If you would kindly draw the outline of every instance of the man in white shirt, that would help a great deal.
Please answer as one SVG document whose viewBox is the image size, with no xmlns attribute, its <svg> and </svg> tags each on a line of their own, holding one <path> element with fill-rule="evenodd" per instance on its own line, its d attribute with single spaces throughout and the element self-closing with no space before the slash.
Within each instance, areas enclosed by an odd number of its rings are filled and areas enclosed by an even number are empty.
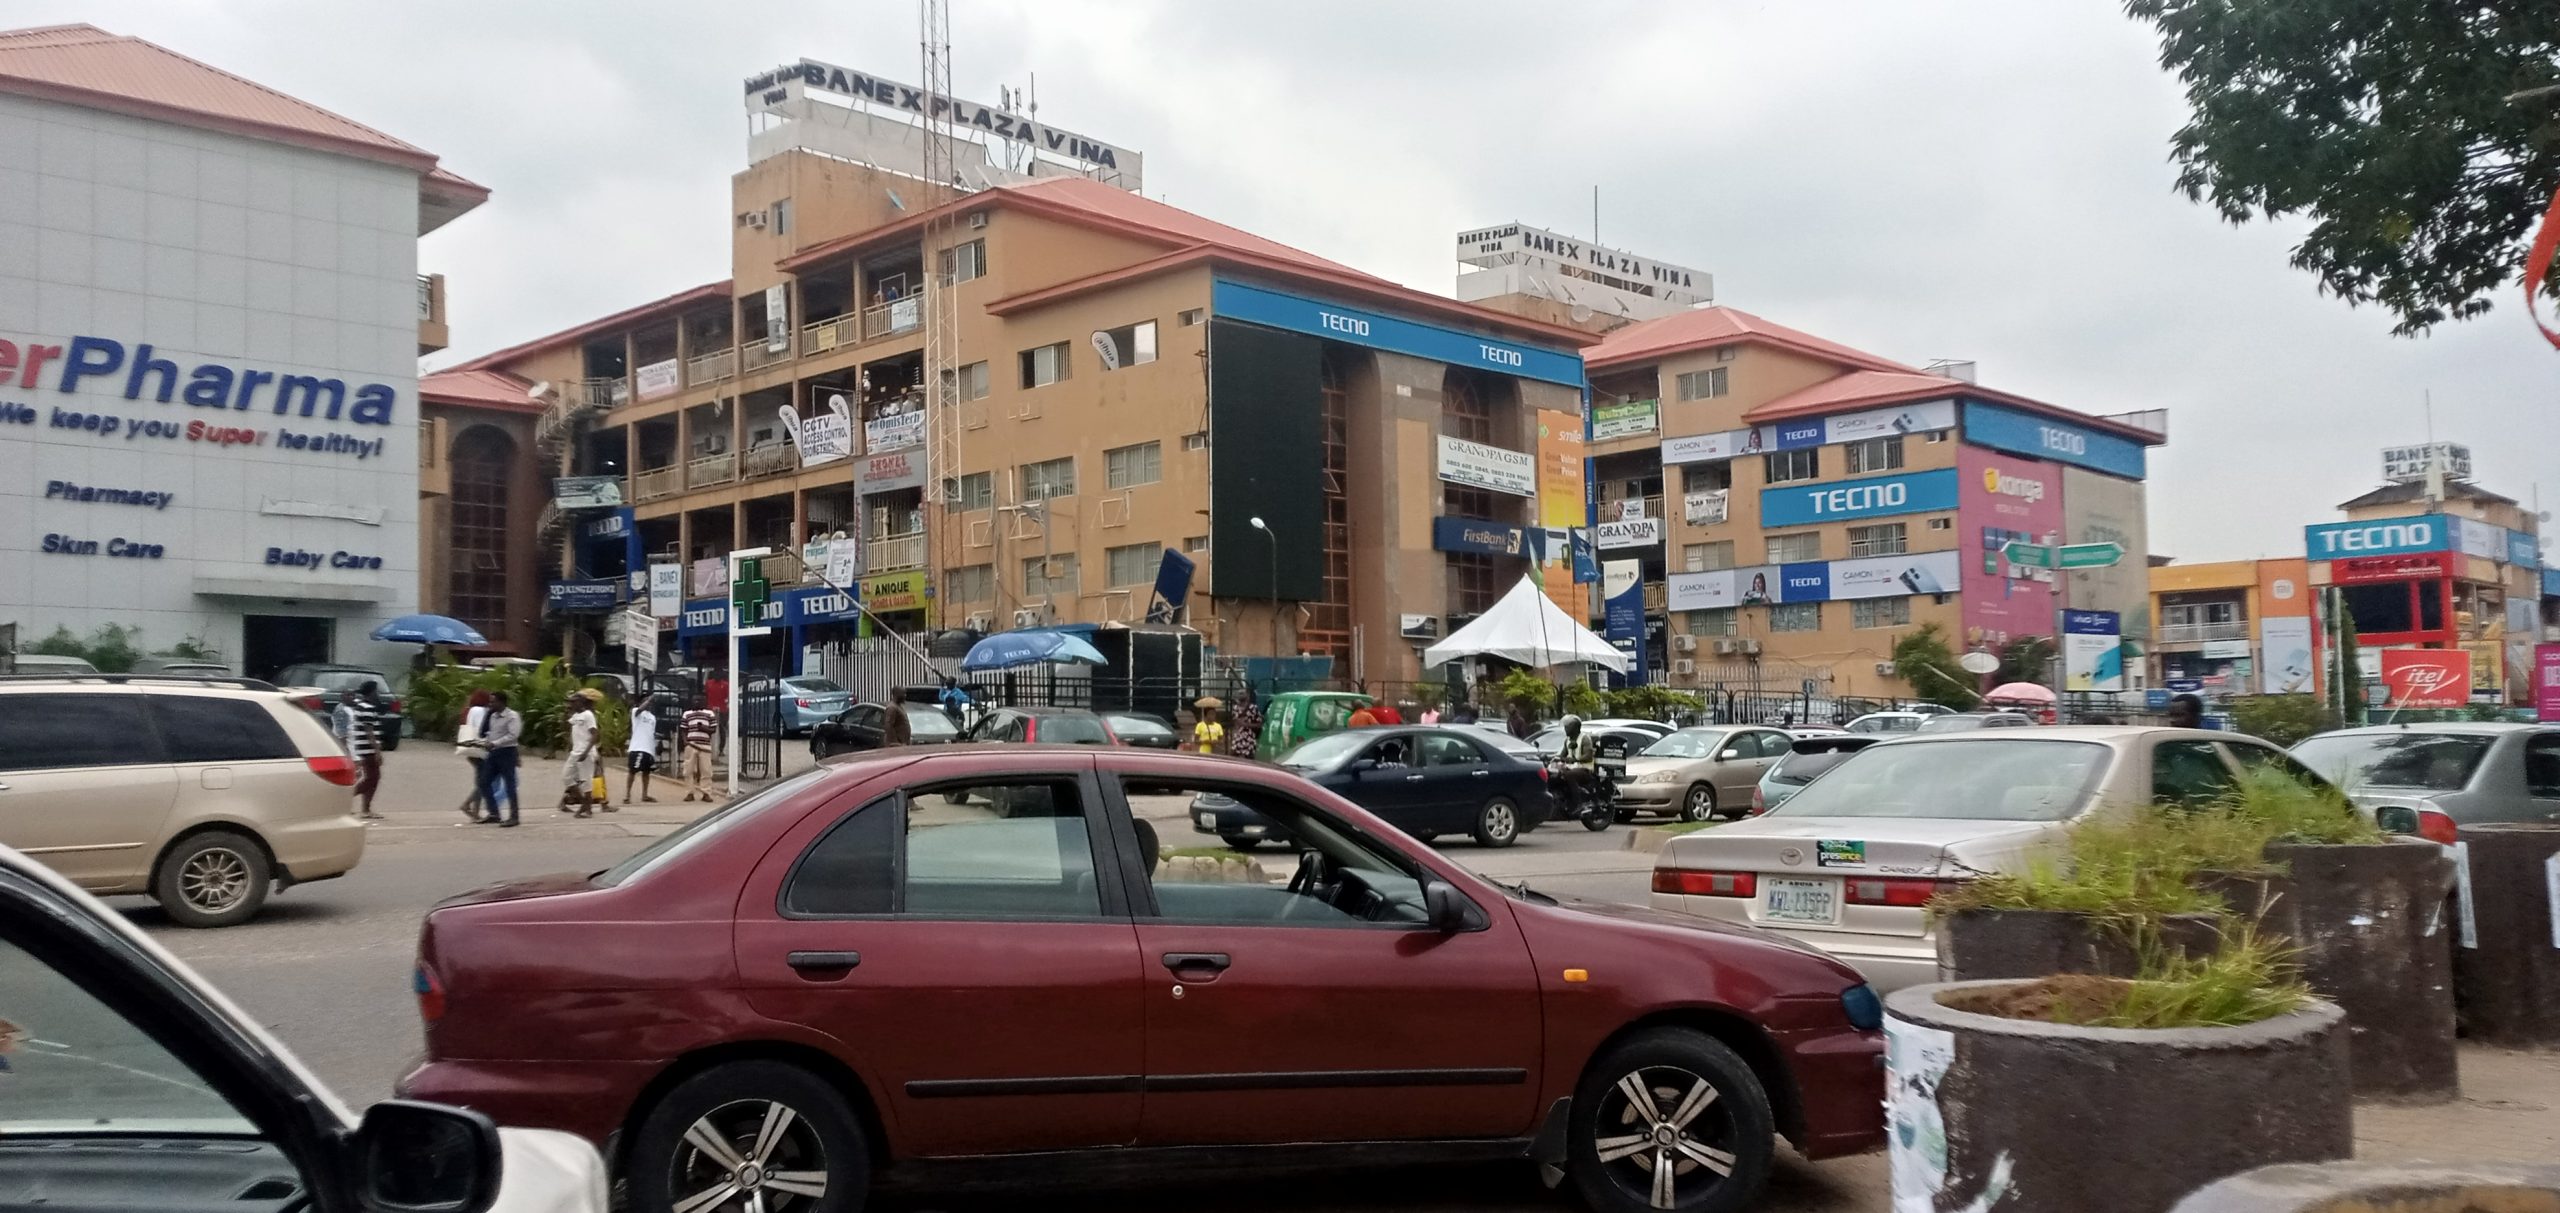
<svg viewBox="0 0 2560 1213">
<path fill-rule="evenodd" d="M 642 802 L 655 803 L 654 797 L 648 794 L 651 780 L 657 761 L 657 743 L 658 719 L 654 709 L 654 696 L 646 696 L 633 708 L 630 718 L 630 733 L 627 745 L 627 777 L 624 804 L 630 804 L 635 784 Z"/>
<path fill-rule="evenodd" d="M 583 818 L 591 816 L 594 802 L 593 783 L 600 773 L 598 748 L 599 729 L 594 707 L 596 693 L 592 691 L 571 692 L 566 705 L 570 711 L 568 719 L 568 754 L 563 773 L 563 795 L 560 810 Z"/>
</svg>

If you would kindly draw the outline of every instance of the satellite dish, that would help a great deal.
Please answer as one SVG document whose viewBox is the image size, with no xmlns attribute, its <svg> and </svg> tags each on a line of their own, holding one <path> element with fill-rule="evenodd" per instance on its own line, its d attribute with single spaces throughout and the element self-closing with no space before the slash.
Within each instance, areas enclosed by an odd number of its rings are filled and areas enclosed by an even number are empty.
<svg viewBox="0 0 2560 1213">
<path fill-rule="evenodd" d="M 1591 319 L 1594 314 L 1593 310 L 1588 306 L 1577 302 L 1571 307 L 1570 312 L 1571 319 L 1576 322 L 1582 322 Z"/>
<path fill-rule="evenodd" d="M 1981 651 L 1966 652 L 1957 662 L 1965 671 L 1978 675 L 1987 675 L 1996 671 L 2000 665 L 2000 659 L 1990 653 Z"/>
</svg>

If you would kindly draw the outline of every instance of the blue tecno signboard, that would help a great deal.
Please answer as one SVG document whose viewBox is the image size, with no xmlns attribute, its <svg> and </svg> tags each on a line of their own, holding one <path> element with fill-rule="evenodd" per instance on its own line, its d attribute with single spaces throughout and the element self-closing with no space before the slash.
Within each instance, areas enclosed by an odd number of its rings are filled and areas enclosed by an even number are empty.
<svg viewBox="0 0 2560 1213">
<path fill-rule="evenodd" d="M 1826 424 L 1823 418 L 1813 418 L 1801 421 L 1776 423 L 1773 427 L 1774 431 L 1775 445 L 1778 449 L 1792 449 L 1822 446 L 1826 440 Z"/>
<path fill-rule="evenodd" d="M 2508 548 L 2507 563 L 2524 568 L 2538 568 L 2540 564 L 2539 540 L 2534 534 L 2509 529 L 2506 533 Z"/>
<path fill-rule="evenodd" d="M 1761 490 L 1760 506 L 1762 526 L 1796 526 L 1849 519 L 1933 511 L 1950 511 L 1957 508 L 1959 475 L 1954 469 L 1940 469 L 1903 475 L 1818 484 L 1777 486 Z"/>
<path fill-rule="evenodd" d="M 1583 362 L 1577 354 L 1500 339 L 1223 279 L 1214 283 L 1211 311 L 1217 316 L 1307 334 L 1335 341 L 1403 353 L 1458 366 L 1478 368 L 1519 377 L 1576 386 L 1584 384 Z"/>
<path fill-rule="evenodd" d="M 1791 603 L 1828 600 L 1831 596 L 1829 575 L 1830 567 L 1826 562 L 1814 561 L 1780 565 L 1779 601 Z"/>
<path fill-rule="evenodd" d="M 1969 399 L 1963 406 L 1963 439 L 1976 445 L 2077 466 L 2138 480 L 2145 475 L 2146 458 L 2143 444 L 2122 436 L 2036 413 Z"/>
<path fill-rule="evenodd" d="M 2443 515 L 2426 515 L 2379 520 L 2308 525 L 2305 529 L 2306 557 L 2316 562 L 2346 558 L 2423 553 L 2449 550 L 2453 531 Z"/>
</svg>

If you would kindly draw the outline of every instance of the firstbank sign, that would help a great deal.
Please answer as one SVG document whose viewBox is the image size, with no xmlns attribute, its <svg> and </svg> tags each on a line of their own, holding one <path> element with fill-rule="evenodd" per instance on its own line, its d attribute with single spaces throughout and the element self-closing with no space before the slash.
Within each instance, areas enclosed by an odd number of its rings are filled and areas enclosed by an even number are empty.
<svg viewBox="0 0 2560 1213">
<path fill-rule="evenodd" d="M 133 346 L 105 337 L 75 336 L 65 345 L 0 340 L 0 388 L 38 389 L 50 372 L 58 392 L 112 391 L 131 401 L 147 396 L 164 405 L 181 398 L 188 406 L 244 412 L 263 405 L 277 416 L 377 426 L 391 425 L 397 396 L 392 386 L 381 383 L 348 384 L 345 380 L 210 363 L 186 367 L 157 355 L 148 342 Z"/>
</svg>

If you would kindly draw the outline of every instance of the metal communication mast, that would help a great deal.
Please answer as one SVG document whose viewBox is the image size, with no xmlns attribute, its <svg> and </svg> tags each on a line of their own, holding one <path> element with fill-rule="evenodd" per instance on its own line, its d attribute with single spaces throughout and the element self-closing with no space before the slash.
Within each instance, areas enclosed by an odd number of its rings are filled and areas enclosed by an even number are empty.
<svg viewBox="0 0 2560 1213">
<path fill-rule="evenodd" d="M 926 523 L 932 568 L 945 572 L 961 563 L 964 542 L 955 507 L 961 468 L 961 423 L 957 399 L 958 309 L 953 281 L 957 258 L 953 246 L 958 211 L 944 204 L 964 190 L 958 164 L 954 116 L 948 0 L 920 0 L 922 73 L 925 92 L 923 167 L 930 186 L 924 199 L 932 216 L 923 235 L 926 275 L 923 387 L 926 394 Z M 935 622 L 938 627 L 952 626 L 950 596 L 937 584 Z"/>
</svg>

